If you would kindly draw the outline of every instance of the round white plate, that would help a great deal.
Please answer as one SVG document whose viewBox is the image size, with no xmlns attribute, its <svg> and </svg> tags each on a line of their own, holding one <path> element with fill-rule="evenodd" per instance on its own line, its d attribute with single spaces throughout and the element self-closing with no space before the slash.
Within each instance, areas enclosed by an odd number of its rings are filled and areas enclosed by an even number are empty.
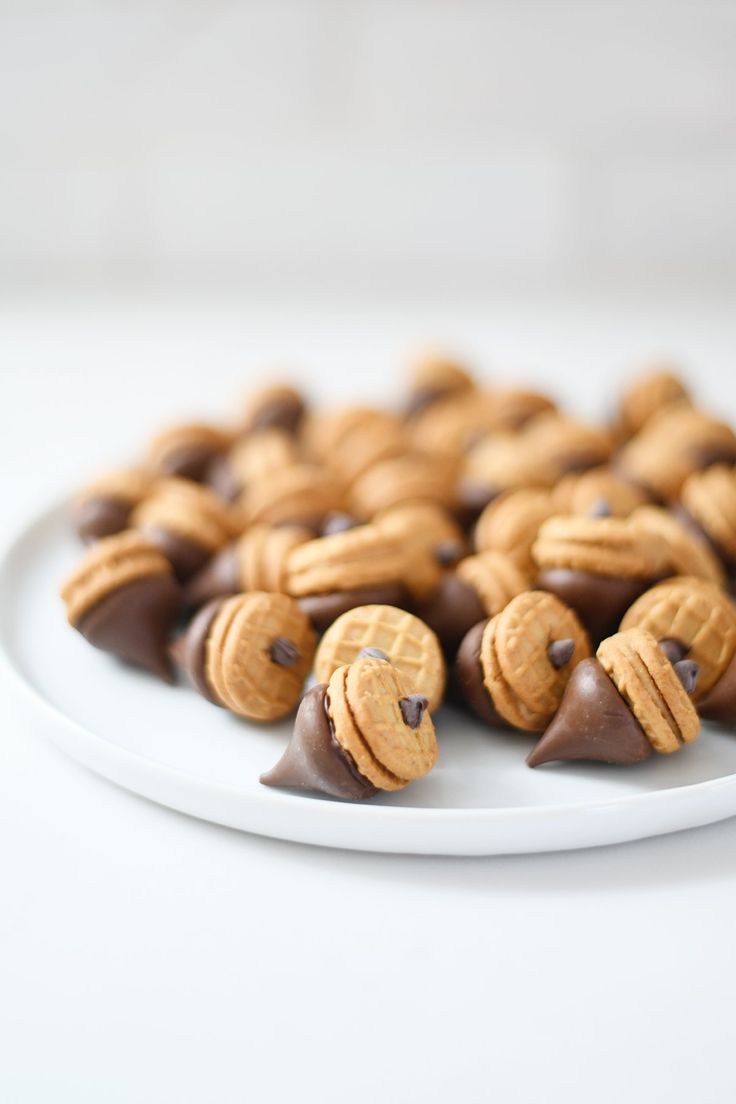
<svg viewBox="0 0 736 1104">
<path fill-rule="evenodd" d="M 0 652 L 16 685 L 29 693 L 46 717 L 48 735 L 70 755 L 116 783 L 164 805 L 232 828 L 320 845 L 388 852 L 477 855 L 579 848 L 636 839 L 709 823 L 736 814 L 736 737 L 709 727 L 694 745 L 671 757 L 655 756 L 638 767 L 619 768 L 596 765 L 552 765 L 531 770 L 524 763 L 533 738 L 490 731 L 447 708 L 436 714 L 441 760 L 432 774 L 397 794 L 380 796 L 369 803 L 345 803 L 272 790 L 258 784 L 259 774 L 277 760 L 288 738 L 289 723 L 265 727 L 245 722 L 209 704 L 184 685 L 173 689 L 93 648 L 67 626 L 58 591 L 59 583 L 81 552 L 70 530 L 65 504 L 42 513 L 19 534 L 0 562 Z"/>
</svg>

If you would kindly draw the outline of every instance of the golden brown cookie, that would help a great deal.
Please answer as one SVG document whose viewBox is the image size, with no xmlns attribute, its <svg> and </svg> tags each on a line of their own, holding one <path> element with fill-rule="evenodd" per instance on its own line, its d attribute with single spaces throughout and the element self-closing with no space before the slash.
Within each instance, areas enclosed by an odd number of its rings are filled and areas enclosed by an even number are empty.
<svg viewBox="0 0 736 1104">
<path fill-rule="evenodd" d="M 408 572 L 404 582 L 411 594 L 420 599 L 429 596 L 440 582 L 444 574 L 462 558 L 466 551 L 466 545 L 463 533 L 458 524 L 444 507 L 428 502 L 411 502 L 400 504 L 378 513 L 373 520 L 374 525 L 393 537 L 398 537 L 406 542 L 407 554 L 406 561 Z"/>
<path fill-rule="evenodd" d="M 385 661 L 373 658 L 360 658 L 348 666 L 338 668 L 330 678 L 327 692 L 328 714 L 336 742 L 349 756 L 360 774 L 378 788 L 391 791 L 400 789 L 413 780 L 429 772 L 437 761 L 438 752 L 434 728 L 429 712 L 417 702 L 409 683 L 397 668 Z"/>
<path fill-rule="evenodd" d="M 608 467 L 597 467 L 581 473 L 570 473 L 559 481 L 551 491 L 557 514 L 570 514 L 625 517 L 638 507 L 646 504 L 649 500 L 645 492 Z"/>
<path fill-rule="evenodd" d="M 349 499 L 351 508 L 356 515 L 368 520 L 381 511 L 405 503 L 420 501 L 433 502 L 452 510 L 456 502 L 456 474 L 453 465 L 437 457 L 418 454 L 407 454 L 381 461 L 364 472 L 352 486 Z"/>
<path fill-rule="evenodd" d="M 542 488 L 551 486 L 555 475 L 540 462 L 540 457 L 527 448 L 524 435 L 520 433 L 497 433 L 481 439 L 470 450 L 465 459 L 461 475 L 459 493 L 461 501 L 469 510 L 478 512 L 503 491 L 525 488 Z"/>
<path fill-rule="evenodd" d="M 407 556 L 404 543 L 399 537 L 389 535 L 373 525 L 363 525 L 336 534 L 311 540 L 291 550 L 287 558 L 285 582 L 288 593 L 297 597 L 325 593 L 347 591 L 393 582 L 401 582 L 407 574 Z"/>
<path fill-rule="evenodd" d="M 213 459 L 228 447 L 232 439 L 232 433 L 221 428 L 203 423 L 195 422 L 173 425 L 158 433 L 149 443 L 147 454 L 147 464 L 158 474 L 166 476 L 179 476 L 194 480 L 202 479 Z"/>
<path fill-rule="evenodd" d="M 736 461 L 736 437 L 730 427 L 695 408 L 685 405 L 675 405 L 666 408 L 649 420 L 643 430 L 622 449 L 617 458 L 617 465 L 624 475 L 644 487 L 663 500 L 671 500 L 677 497 L 684 482 L 694 472 L 719 462 L 732 463 Z"/>
<path fill-rule="evenodd" d="M 274 473 L 291 467 L 298 462 L 299 454 L 293 435 L 278 427 L 270 427 L 241 438 L 235 443 L 228 453 L 227 461 L 235 483 L 242 489 L 267 477 Z"/>
<path fill-rule="evenodd" d="M 512 599 L 504 609 L 486 624 L 481 640 L 480 657 L 484 685 L 498 714 L 513 727 L 531 731 L 541 731 L 548 724 L 558 707 L 571 672 L 579 661 L 590 656 L 590 647 L 587 635 L 574 612 L 552 595 L 537 591 L 528 591 Z M 550 648 L 553 643 L 565 641 L 566 645 L 566 662 L 558 665 Z"/>
<path fill-rule="evenodd" d="M 672 640 L 681 644 L 687 657 L 696 661 L 701 669 L 693 696 L 695 701 L 705 696 L 721 677 L 736 652 L 736 607 L 723 591 L 700 578 L 682 576 L 669 579 L 646 591 L 628 610 L 621 623 L 621 631 L 637 628 L 648 631 L 657 641 Z"/>
<path fill-rule="evenodd" d="M 494 551 L 503 552 L 513 560 L 522 572 L 530 576 L 534 567 L 531 550 L 542 523 L 558 512 L 549 491 L 539 488 L 521 488 L 500 495 L 485 508 L 477 521 L 474 532 L 474 544 L 477 552 Z"/>
<path fill-rule="evenodd" d="M 437 637 L 424 623 L 412 614 L 393 606 L 374 605 L 358 607 L 337 618 L 324 635 L 315 654 L 314 669 L 317 682 L 327 682 L 338 667 L 353 663 L 364 650 L 370 655 L 376 651 L 387 658 L 405 678 L 412 691 L 427 697 L 431 712 L 441 703 L 445 684 L 445 664 Z"/>
<path fill-rule="evenodd" d="M 383 412 L 373 407 L 357 405 L 338 409 L 314 410 L 305 420 L 302 430 L 302 441 L 306 454 L 320 464 L 328 465 L 336 454 L 344 449 L 351 437 L 367 432 L 383 418 Z"/>
<path fill-rule="evenodd" d="M 413 417 L 407 429 L 411 446 L 417 452 L 447 457 L 457 460 L 477 441 L 495 430 L 497 423 L 496 409 L 493 395 L 484 391 L 472 391 L 438 401 L 427 407 Z"/>
<path fill-rule="evenodd" d="M 663 571 L 676 575 L 689 575 L 708 580 L 721 586 L 726 582 L 723 569 L 717 558 L 705 541 L 699 539 L 676 517 L 666 509 L 654 506 L 643 506 L 633 512 L 630 516 L 631 523 L 645 534 L 652 534 L 655 538 L 663 540 L 666 548 L 666 565 Z"/>
<path fill-rule="evenodd" d="M 261 523 L 270 525 L 287 524 L 302 524 L 315 529 L 328 514 L 345 508 L 344 490 L 333 474 L 315 465 L 295 464 L 287 468 L 273 472 L 247 488 L 240 501 L 247 524 Z"/>
<path fill-rule="evenodd" d="M 237 551 L 240 583 L 243 590 L 257 590 L 278 593 L 286 593 L 286 575 L 288 556 L 293 549 L 305 543 L 313 537 L 311 531 L 302 527 L 285 525 L 276 527 L 257 525 L 250 528 L 237 542 Z"/>
<path fill-rule="evenodd" d="M 642 628 L 631 628 L 606 639 L 600 644 L 596 657 L 632 711 L 655 750 L 661 753 L 675 752 L 684 744 L 692 741 L 699 735 L 700 723 L 696 711 L 672 664 L 662 651 L 653 635 Z"/>
<path fill-rule="evenodd" d="M 572 471 L 580 471 L 605 464 L 611 456 L 613 445 L 612 435 L 606 430 L 586 424 L 555 412 L 537 416 L 523 432 L 523 447 L 537 459 L 553 482 Z"/>
<path fill-rule="evenodd" d="M 236 714 L 258 720 L 273 720 L 288 714 L 298 702 L 314 653 L 315 637 L 308 620 L 294 601 L 285 595 L 251 592 L 223 600 L 210 626 L 206 641 L 204 673 L 208 684 L 218 702 Z"/>
<path fill-rule="evenodd" d="M 693 473 L 686 481 L 681 490 L 681 501 L 684 508 L 729 563 L 736 562 L 736 468 L 724 465 L 716 465 L 704 471 Z"/>
<path fill-rule="evenodd" d="M 89 483 L 76 495 L 76 504 L 81 504 L 92 499 L 113 498 L 130 505 L 135 505 L 148 495 L 157 481 L 158 476 L 148 468 L 132 467 L 105 472 Z"/>
<path fill-rule="evenodd" d="M 480 600 L 487 616 L 493 616 L 503 609 L 516 596 L 527 590 L 529 585 L 529 579 L 508 555 L 493 549 L 464 558 L 456 567 L 456 576 L 474 589 Z"/>
<path fill-rule="evenodd" d="M 619 434 L 623 439 L 627 439 L 639 433 L 651 418 L 667 407 L 674 405 L 687 405 L 690 401 L 686 388 L 678 376 L 667 368 L 653 370 L 631 383 L 622 396 L 616 421 Z"/>
<path fill-rule="evenodd" d="M 410 366 L 409 395 L 407 406 L 407 414 L 411 417 L 439 401 L 473 391 L 475 386 L 472 377 L 462 364 L 454 357 L 436 350 L 426 350 L 418 355 Z"/>
<path fill-rule="evenodd" d="M 171 574 L 171 567 L 166 558 L 154 544 L 136 531 L 129 530 L 103 539 L 90 549 L 62 585 L 60 593 L 66 605 L 68 621 L 72 626 L 77 626 L 85 614 L 108 594 L 134 580 L 157 575 L 167 576 Z"/>
<path fill-rule="evenodd" d="M 515 431 L 523 429 L 535 418 L 543 414 L 552 414 L 556 412 L 556 404 L 547 396 L 538 392 L 515 388 L 509 388 L 492 392 L 491 396 L 493 408 L 494 420 L 492 428 L 495 431 Z"/>
<path fill-rule="evenodd" d="M 338 444 L 325 461 L 341 480 L 349 486 L 367 470 L 381 461 L 400 456 L 407 451 L 408 445 L 404 424 L 395 415 L 380 411 L 366 411 L 363 417 L 356 422 L 352 429 L 342 435 Z"/>
<path fill-rule="evenodd" d="M 574 516 L 560 516 L 551 518 L 542 524 L 532 550 L 533 559 L 540 568 L 563 568 L 605 576 L 648 579 L 657 576 L 666 564 L 666 547 L 662 539 L 649 532 L 645 533 L 628 519 L 618 518 L 597 518 Z"/>
</svg>

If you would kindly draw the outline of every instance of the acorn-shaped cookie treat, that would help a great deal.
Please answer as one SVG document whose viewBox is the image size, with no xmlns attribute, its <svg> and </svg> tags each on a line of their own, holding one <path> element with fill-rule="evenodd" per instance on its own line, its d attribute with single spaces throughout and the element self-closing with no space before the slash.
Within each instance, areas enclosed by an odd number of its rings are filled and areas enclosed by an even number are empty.
<svg viewBox="0 0 736 1104">
<path fill-rule="evenodd" d="M 408 423 L 407 430 L 412 450 L 419 453 L 449 458 L 457 462 L 477 441 L 497 430 L 497 414 L 495 395 L 486 391 L 472 390 L 437 402 L 425 408 Z"/>
<path fill-rule="evenodd" d="M 287 556 L 292 549 L 312 538 L 311 530 L 293 526 L 269 526 L 257 525 L 252 527 L 236 541 L 228 545 L 219 552 L 190 580 L 185 589 L 185 602 L 188 607 L 196 607 L 216 597 L 254 590 L 285 593 Z"/>
<path fill-rule="evenodd" d="M 590 655 L 588 637 L 574 612 L 551 594 L 528 591 L 511 600 L 500 614 L 473 627 L 465 637 L 458 652 L 455 669 L 458 689 L 469 706 L 488 724 L 506 726 L 529 731 L 541 731 L 548 725 L 559 705 L 567 682 L 577 664 Z"/>
<path fill-rule="evenodd" d="M 198 482 L 204 480 L 213 461 L 226 450 L 232 439 L 232 434 L 220 428 L 201 423 L 187 423 L 169 427 L 155 436 L 148 446 L 148 464 L 160 476 L 176 476 Z"/>
<path fill-rule="evenodd" d="M 411 419 L 428 408 L 442 401 L 472 392 L 475 386 L 472 376 L 454 357 L 435 351 L 429 351 L 419 355 L 410 368 L 409 396 L 405 408 L 406 416 Z"/>
<path fill-rule="evenodd" d="M 453 658 L 463 638 L 472 626 L 498 613 L 517 595 L 528 589 L 529 580 L 509 556 L 501 552 L 490 551 L 467 557 L 461 561 L 454 571 L 447 573 L 431 596 L 416 605 L 417 613 L 439 637 L 446 656 Z"/>
<path fill-rule="evenodd" d="M 527 448 L 524 435 L 520 433 L 497 433 L 481 439 L 468 451 L 460 474 L 458 492 L 463 517 L 469 522 L 475 520 L 484 508 L 503 492 L 524 488 L 549 487 L 554 480 L 553 474 L 541 465 L 539 456 Z"/>
<path fill-rule="evenodd" d="M 415 693 L 423 695 L 428 701 L 428 707 L 432 712 L 441 702 L 445 685 L 445 665 L 438 638 L 422 621 L 408 612 L 393 606 L 373 605 L 359 607 L 345 613 L 329 627 L 318 646 L 314 663 L 314 673 L 318 682 L 326 684 L 337 668 L 349 664 L 364 655 L 388 659 L 402 675 Z"/>
<path fill-rule="evenodd" d="M 291 467 L 299 461 L 299 453 L 294 436 L 281 428 L 273 427 L 259 430 L 237 440 L 227 452 L 220 455 L 209 468 L 207 480 L 219 496 L 229 502 L 235 501 L 251 486 L 256 485 L 273 474 Z"/>
<path fill-rule="evenodd" d="M 665 581 L 645 592 L 626 613 L 621 623 L 622 631 L 637 628 L 648 631 L 675 661 L 686 658 L 695 661 L 699 668 L 698 684 L 692 696 L 697 705 L 710 692 L 723 677 L 736 652 L 736 607 L 724 592 L 714 585 L 700 578 L 680 576 Z"/>
<path fill-rule="evenodd" d="M 511 558 L 525 575 L 531 576 L 536 570 L 530 553 L 542 523 L 559 511 L 555 507 L 551 492 L 540 488 L 521 488 L 514 491 L 505 492 L 496 498 L 483 510 L 475 526 L 473 539 L 476 552 L 493 551 L 501 552 Z"/>
<path fill-rule="evenodd" d="M 353 512 L 362 519 L 370 519 L 381 511 L 410 502 L 432 502 L 453 511 L 457 503 L 456 486 L 456 468 L 446 459 L 415 453 L 407 454 L 378 462 L 365 471 L 355 482 L 350 491 L 350 505 Z"/>
<path fill-rule="evenodd" d="M 290 525 L 304 526 L 318 532 L 325 518 L 331 513 L 345 509 L 345 498 L 344 489 L 333 474 L 315 465 L 298 463 L 271 473 L 248 487 L 239 501 L 247 524 Z"/>
<path fill-rule="evenodd" d="M 131 523 L 162 550 L 171 563 L 178 578 L 184 582 L 195 574 L 215 552 L 226 545 L 242 528 L 242 520 L 234 509 L 227 506 L 208 488 L 184 479 L 172 478 L 160 482 L 150 496 L 138 505 L 131 516 Z"/>
<path fill-rule="evenodd" d="M 736 468 L 724 465 L 716 465 L 704 471 L 695 473 L 686 480 L 681 492 L 681 505 L 682 517 L 710 544 L 725 565 L 731 580 L 736 576 Z"/>
<path fill-rule="evenodd" d="M 361 605 L 404 605 L 408 597 L 403 582 L 408 573 L 406 544 L 400 537 L 389 534 L 372 525 L 361 525 L 345 531 L 308 541 L 291 550 L 287 558 L 285 584 L 288 593 L 299 600 L 299 604 L 318 631 L 323 631 L 342 613 Z"/>
<path fill-rule="evenodd" d="M 623 475 L 641 486 L 656 498 L 667 502 L 676 499 L 686 479 L 694 472 L 719 463 L 736 464 L 736 436 L 729 426 L 690 406 L 669 406 L 650 419 L 643 430 L 625 446 L 617 456 L 616 465 Z"/>
<path fill-rule="evenodd" d="M 600 643 L 596 659 L 587 659 L 576 668 L 569 681 L 558 712 L 527 760 L 529 766 L 534 767 L 550 761 L 580 759 L 622 764 L 635 764 L 649 757 L 654 751 L 666 754 L 674 752 L 698 737 L 700 722 L 690 697 L 698 681 L 698 664 L 690 659 L 678 660 L 673 664 L 651 634 L 641 629 L 631 629 L 617 634 Z"/>
<path fill-rule="evenodd" d="M 624 613 L 633 602 L 667 567 L 665 543 L 653 533 L 640 530 L 630 519 L 560 516 L 551 518 L 541 526 L 532 554 L 539 570 L 536 581 L 537 586 L 556 595 L 576 610 L 594 642 L 598 642 L 616 629 Z"/>
<path fill-rule="evenodd" d="M 617 436 L 626 441 L 640 432 L 651 418 L 667 407 L 678 405 L 689 405 L 690 401 L 686 388 L 677 375 L 668 368 L 653 369 L 645 375 L 632 382 L 621 397 L 616 423 Z"/>
<path fill-rule="evenodd" d="M 725 576 L 721 563 L 704 538 L 696 536 L 680 518 L 664 508 L 653 506 L 645 506 L 637 509 L 630 516 L 631 523 L 645 533 L 649 533 L 656 539 L 664 541 L 666 562 L 662 573 L 695 576 L 723 586 L 725 582 Z"/>
<path fill-rule="evenodd" d="M 572 419 L 555 412 L 542 415 L 534 419 L 523 432 L 524 448 L 538 459 L 553 483 L 570 472 L 581 472 L 605 464 L 611 456 L 613 445 L 611 434 L 606 430 Z"/>
<path fill-rule="evenodd" d="M 575 514 L 587 516 L 604 516 L 627 517 L 638 507 L 646 504 L 649 500 L 645 492 L 624 478 L 610 467 L 602 466 L 578 473 L 570 473 L 562 478 L 551 491 L 556 514 Z"/>
<path fill-rule="evenodd" d="M 350 486 L 366 471 L 379 462 L 403 455 L 408 447 L 404 424 L 397 416 L 383 411 L 366 409 L 361 411 L 351 410 L 336 414 L 335 418 L 342 421 L 342 426 L 332 424 L 331 432 L 335 440 L 335 444 L 324 457 L 324 462 L 346 486 Z"/>
<path fill-rule="evenodd" d="M 344 799 L 359 800 L 373 796 L 380 790 L 396 791 L 428 773 L 437 761 L 438 751 L 434 728 L 427 706 L 427 699 L 413 691 L 402 673 L 388 661 L 372 657 L 363 657 L 333 672 L 327 685 L 319 684 L 306 694 L 297 713 L 293 735 L 283 756 L 273 769 L 261 776 L 261 782 L 269 786 L 308 790 Z"/>
<path fill-rule="evenodd" d="M 405 542 L 407 553 L 406 561 L 408 569 L 404 582 L 411 595 L 418 600 L 423 600 L 433 594 L 443 578 L 468 552 L 463 532 L 457 522 L 444 507 L 428 502 L 411 502 L 392 507 L 377 514 L 374 518 L 372 524 L 393 537 L 398 537 Z"/>
<path fill-rule="evenodd" d="M 84 488 L 78 495 L 74 504 L 74 522 L 78 535 L 86 543 L 124 531 L 129 525 L 131 512 L 137 504 L 149 494 L 156 481 L 156 475 L 147 469 L 130 468 L 106 473 Z"/>
<path fill-rule="evenodd" d="M 295 435 L 300 427 L 306 408 L 304 397 L 296 388 L 287 384 L 270 384 L 254 392 L 247 400 L 243 413 L 241 432 L 244 434 L 263 429 L 278 428 Z"/>
<path fill-rule="evenodd" d="M 293 600 L 282 594 L 253 592 L 213 600 L 199 611 L 184 634 L 172 648 L 172 654 L 184 670 L 194 687 L 207 699 L 243 717 L 261 721 L 270 721 L 286 716 L 297 704 L 314 655 L 315 637 L 308 620 Z"/>
<path fill-rule="evenodd" d="M 180 607 L 181 591 L 173 576 L 169 562 L 156 546 L 135 531 L 125 531 L 102 539 L 90 549 L 61 588 L 61 595 L 66 605 L 68 620 L 90 643 L 125 660 L 145 668 L 167 681 L 172 681 L 167 651 L 169 634 Z"/>
</svg>

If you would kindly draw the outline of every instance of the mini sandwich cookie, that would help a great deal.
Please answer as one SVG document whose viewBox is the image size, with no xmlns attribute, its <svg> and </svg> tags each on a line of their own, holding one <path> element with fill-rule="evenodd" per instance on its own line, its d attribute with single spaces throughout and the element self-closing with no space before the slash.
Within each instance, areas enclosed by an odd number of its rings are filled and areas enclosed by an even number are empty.
<svg viewBox="0 0 736 1104">
<path fill-rule="evenodd" d="M 214 555 L 201 571 L 190 580 L 185 589 L 185 602 L 190 608 L 199 606 L 215 597 L 256 590 L 281 593 L 285 591 L 287 558 L 292 549 L 312 538 L 312 531 L 301 527 L 256 525 L 250 528 L 244 535 Z"/>
<path fill-rule="evenodd" d="M 468 552 L 462 529 L 447 510 L 436 504 L 428 502 L 413 502 L 399 505 L 379 513 L 373 519 L 373 523 L 377 528 L 394 537 L 398 536 L 404 541 L 408 552 L 406 562 L 409 569 L 404 580 L 407 589 L 416 600 L 424 600 L 434 593 L 442 580 Z"/>
<path fill-rule="evenodd" d="M 306 694 L 298 712 L 292 737 L 284 755 L 272 770 L 261 776 L 261 782 L 270 786 L 310 790 L 339 798 L 358 800 L 374 796 L 379 790 L 396 791 L 428 773 L 437 761 L 438 751 L 434 728 L 428 709 L 427 699 L 413 691 L 400 671 L 387 661 L 372 657 L 363 657 L 333 673 L 327 685 L 319 684 Z"/>
<path fill-rule="evenodd" d="M 552 595 L 541 592 L 526 592 L 514 598 L 496 617 L 472 627 L 459 649 L 455 669 L 459 690 L 472 709 L 491 726 L 504 725 L 527 731 L 541 731 L 549 724 L 559 705 L 566 685 L 577 664 L 590 655 L 588 638 L 575 613 Z"/>
<path fill-rule="evenodd" d="M 666 407 L 688 405 L 690 401 L 686 388 L 680 379 L 670 368 L 658 368 L 650 371 L 631 383 L 621 397 L 616 419 L 617 435 L 626 441 L 641 431 L 650 419 Z"/>
<path fill-rule="evenodd" d="M 533 767 L 554 760 L 591 760 L 617 764 L 636 764 L 655 752 L 666 754 L 675 752 L 698 736 L 701 723 L 690 698 L 698 679 L 698 664 L 687 658 L 672 663 L 652 635 L 643 629 L 631 629 L 616 634 L 601 643 L 596 659 L 586 659 L 573 672 L 556 716 L 526 762 Z"/>
<path fill-rule="evenodd" d="M 364 471 L 351 487 L 349 499 L 350 506 L 355 515 L 364 519 L 372 518 L 381 511 L 409 502 L 434 502 L 452 511 L 457 504 L 456 487 L 456 471 L 452 463 L 446 459 L 418 453 L 406 453 L 401 455 L 379 461 Z"/>
<path fill-rule="evenodd" d="M 719 463 L 736 464 L 736 436 L 729 426 L 688 405 L 670 405 L 649 420 L 643 430 L 620 451 L 616 460 L 617 467 L 625 476 L 662 501 L 671 501 L 677 497 L 685 481 L 692 473 Z"/>
<path fill-rule="evenodd" d="M 275 427 L 261 429 L 237 440 L 228 451 L 217 457 L 208 469 L 207 481 L 219 496 L 229 502 L 234 502 L 245 492 L 246 488 L 256 485 L 273 474 L 291 467 L 299 462 L 299 451 L 294 437 L 284 429 Z"/>
<path fill-rule="evenodd" d="M 153 472 L 143 468 L 128 468 L 106 473 L 87 486 L 78 494 L 74 506 L 74 521 L 78 535 L 86 543 L 121 532 L 128 528 L 132 511 L 152 490 L 157 478 Z"/>
<path fill-rule="evenodd" d="M 645 534 L 651 534 L 654 539 L 663 541 L 665 552 L 665 562 L 663 574 L 672 574 L 694 576 L 724 586 L 725 576 L 721 563 L 705 539 L 694 534 L 685 522 L 666 509 L 654 506 L 642 506 L 631 514 L 631 523 Z"/>
<path fill-rule="evenodd" d="M 360 656 L 366 655 L 389 660 L 415 692 L 427 698 L 430 711 L 436 709 L 441 702 L 445 686 L 445 664 L 437 637 L 421 620 L 404 610 L 391 606 L 374 605 L 359 607 L 345 613 L 330 626 L 320 642 L 315 656 L 314 673 L 318 682 L 326 684 L 337 667 L 351 664 Z"/>
<path fill-rule="evenodd" d="M 169 560 L 178 578 L 184 582 L 198 571 L 211 556 L 231 540 L 242 528 L 242 522 L 235 510 L 221 501 L 210 489 L 185 479 L 173 478 L 161 481 L 151 495 L 135 508 L 130 522 L 159 547 Z"/>
<path fill-rule="evenodd" d="M 276 720 L 290 713 L 299 699 L 314 654 L 315 638 L 309 622 L 293 600 L 282 594 L 254 592 L 214 600 L 201 609 L 183 636 L 172 649 L 172 654 L 187 674 L 192 684 L 205 698 L 241 716 L 260 721 Z"/>
<path fill-rule="evenodd" d="M 146 668 L 166 681 L 172 681 L 167 652 L 168 637 L 180 606 L 181 592 L 166 558 L 154 544 L 135 531 L 126 531 L 100 540 L 86 555 L 61 588 L 61 595 L 66 605 L 68 620 L 90 643 L 121 658 Z"/>
<path fill-rule="evenodd" d="M 324 520 L 331 513 L 345 508 L 345 495 L 343 486 L 332 473 L 316 465 L 296 463 L 286 468 L 275 470 L 248 485 L 238 501 L 247 524 L 300 525 L 318 532 Z"/>
<path fill-rule="evenodd" d="M 201 423 L 188 423 L 170 427 L 161 432 L 150 442 L 148 450 L 148 463 L 160 476 L 177 476 L 195 481 L 204 481 L 212 462 L 225 451 L 231 440 L 232 434 L 217 427 Z"/>
<path fill-rule="evenodd" d="M 688 478 L 681 491 L 681 516 L 706 541 L 724 564 L 731 579 L 736 578 L 736 468 L 724 465 L 716 465 L 702 472 L 695 473 Z"/>
<path fill-rule="evenodd" d="M 531 577 L 535 570 L 531 551 L 541 525 L 550 517 L 559 512 L 550 492 L 541 488 L 521 488 L 500 494 L 485 508 L 478 519 L 474 532 L 474 545 L 477 552 L 491 551 L 502 552 L 513 560 L 522 572 Z"/>
<path fill-rule="evenodd" d="M 427 352 L 420 355 L 410 368 L 410 378 L 409 395 L 405 410 L 407 418 L 413 418 L 429 407 L 451 398 L 470 393 L 474 390 L 475 384 L 469 372 L 454 357 L 438 352 Z"/>
<path fill-rule="evenodd" d="M 667 568 L 667 550 L 663 540 L 653 531 L 643 531 L 627 518 L 561 516 L 550 518 L 541 527 L 531 553 L 539 569 L 536 581 L 537 587 L 555 594 L 576 611 L 595 643 L 616 629 L 625 610 Z"/>
<path fill-rule="evenodd" d="M 453 571 L 446 573 L 432 595 L 416 605 L 418 614 L 438 636 L 447 656 L 453 659 L 463 638 L 472 626 L 498 613 L 517 595 L 528 589 L 529 581 L 513 560 L 503 552 L 488 551 L 463 559 Z"/>
</svg>

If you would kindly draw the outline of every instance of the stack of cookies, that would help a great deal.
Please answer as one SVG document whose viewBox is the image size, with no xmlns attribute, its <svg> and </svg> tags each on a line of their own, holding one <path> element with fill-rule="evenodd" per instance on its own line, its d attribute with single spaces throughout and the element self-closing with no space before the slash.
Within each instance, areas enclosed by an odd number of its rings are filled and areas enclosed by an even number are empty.
<svg viewBox="0 0 736 1104">
<path fill-rule="evenodd" d="M 266 785 L 302 789 L 353 801 L 403 787 L 431 770 L 439 755 L 433 717 L 447 698 L 475 714 L 485 728 L 538 734 L 528 763 L 581 759 L 630 764 L 678 750 L 698 736 L 701 716 L 725 725 L 736 724 L 736 610 L 730 596 L 736 576 L 736 435 L 728 425 L 698 407 L 679 377 L 670 370 L 648 371 L 627 388 L 605 425 L 592 425 L 562 413 L 550 397 L 526 389 L 482 387 L 456 359 L 431 352 L 415 360 L 403 401 L 393 409 L 315 407 L 291 384 L 269 384 L 250 397 L 239 419 L 225 426 L 188 421 L 159 432 L 136 464 L 98 477 L 76 497 L 75 530 L 90 547 L 61 589 L 69 621 L 90 643 L 172 682 L 178 669 L 205 699 L 240 716 L 264 723 L 295 714 L 292 736 L 280 762 L 261 779 Z"/>
</svg>

